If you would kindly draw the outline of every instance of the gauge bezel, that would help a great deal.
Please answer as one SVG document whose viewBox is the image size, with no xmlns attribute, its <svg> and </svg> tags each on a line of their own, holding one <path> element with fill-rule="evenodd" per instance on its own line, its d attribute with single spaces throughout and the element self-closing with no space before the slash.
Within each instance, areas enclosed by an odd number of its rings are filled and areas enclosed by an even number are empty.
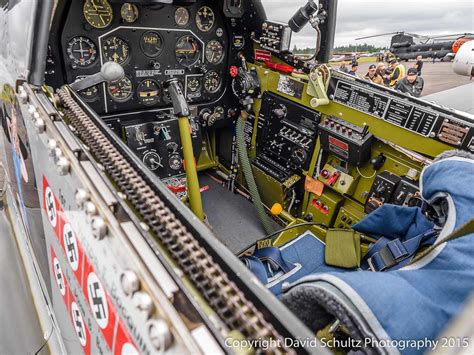
<svg viewBox="0 0 474 355">
<path fill-rule="evenodd" d="M 176 9 L 174 13 L 174 18 L 176 25 L 180 26 L 181 27 L 185 27 L 189 25 L 191 17 L 190 11 L 186 8 L 181 6 Z M 184 9 L 185 13 L 186 11 L 187 17 L 186 23 L 180 23 L 178 20 L 177 16 L 179 11 L 183 11 Z"/>
<path fill-rule="evenodd" d="M 134 23 L 139 19 L 140 13 L 139 9 L 138 9 L 137 5 L 132 3 L 126 2 L 127 3 L 123 3 L 120 9 L 120 11 L 121 17 L 124 23 L 130 24 Z M 134 16 L 133 20 L 129 21 L 124 15 L 124 7 L 126 6 L 131 6 L 133 10 Z"/>
<path fill-rule="evenodd" d="M 209 33 L 214 27 L 216 23 L 216 16 L 214 11 L 211 7 L 207 6 L 203 6 L 199 8 L 196 14 L 195 21 L 196 25 L 199 30 L 200 31 L 204 33 Z M 211 11 L 212 15 L 213 18 L 212 23 L 208 29 L 205 29 L 202 23 L 201 24 L 200 16 L 203 16 L 201 15 L 200 14 L 201 10 L 206 9 L 206 8 Z"/>
<path fill-rule="evenodd" d="M 150 31 L 146 31 L 141 35 L 140 40 L 140 47 L 143 54 L 149 58 L 156 58 L 160 56 L 163 52 L 165 43 L 164 40 L 163 36 L 158 32 L 154 30 L 148 30 Z M 159 39 L 161 42 L 160 48 L 157 54 L 152 55 L 152 54 L 147 53 L 145 49 L 144 50 L 144 45 L 143 40 L 146 35 L 156 35 Z"/>
<path fill-rule="evenodd" d="M 201 76 L 192 76 L 186 79 L 186 86 L 187 92 L 194 94 L 202 90 L 203 86 L 203 77 Z M 194 80 L 198 81 L 199 85 L 196 90 L 193 91 L 189 86 L 189 85 L 192 80 Z"/>
<path fill-rule="evenodd" d="M 105 39 L 104 39 L 103 43 L 101 47 L 101 52 L 103 56 L 104 60 L 104 62 L 109 61 L 114 61 L 113 59 L 109 59 L 106 53 L 104 48 L 107 42 L 111 40 L 116 39 L 120 41 L 126 46 L 127 50 L 127 54 L 126 58 L 122 61 L 115 62 L 123 66 L 127 64 L 130 59 L 131 55 L 130 45 L 129 45 L 127 41 L 122 38 L 118 36 L 112 36 Z"/>
<path fill-rule="evenodd" d="M 201 54 L 201 46 L 198 40 L 194 35 L 189 34 L 181 37 L 177 39 L 175 46 L 175 57 L 178 63 L 183 66 L 189 68 L 193 66 L 200 60 Z M 177 49 L 178 51 L 178 44 L 179 42 L 187 38 L 191 38 L 197 45 L 196 57 L 194 61 L 189 64 L 183 64 L 178 58 Z"/>
<path fill-rule="evenodd" d="M 95 9 L 89 9 L 93 12 L 91 13 L 93 14 L 86 12 L 86 8 L 91 2 L 91 0 L 87 0 L 84 2 L 83 9 L 83 14 L 84 18 L 88 24 L 94 28 L 99 29 L 104 29 L 108 27 L 113 23 L 114 15 L 113 9 L 109 2 L 106 0 L 99 0 L 106 10 L 107 11 L 107 15 L 109 15 L 108 22 L 103 25 L 93 24 L 95 23 L 91 20 L 91 16 L 97 16 L 97 18 L 103 18 L 98 15 L 98 13 L 94 14 Z"/>
<path fill-rule="evenodd" d="M 90 67 L 90 66 L 94 65 L 97 60 L 97 47 L 93 40 L 88 37 L 84 36 L 75 36 L 68 41 L 66 48 L 66 52 L 68 55 L 68 57 L 71 62 L 79 67 L 84 68 Z M 89 42 L 88 44 L 93 48 L 94 52 L 91 56 L 92 60 L 89 60 L 85 62 L 87 64 L 81 64 L 81 62 L 76 60 L 76 59 L 72 54 L 72 47 L 79 39 L 83 39 L 85 43 Z"/>
<path fill-rule="evenodd" d="M 205 92 L 209 94 L 215 94 L 219 92 L 222 87 L 223 83 L 223 81 L 220 74 L 216 71 L 209 71 L 205 74 L 203 82 Z M 214 90 L 212 91 L 207 89 L 206 82 L 209 76 L 213 74 L 216 74 L 219 79 L 219 86 Z"/>
<path fill-rule="evenodd" d="M 162 96 L 162 92 L 163 90 L 161 82 L 157 80 L 150 78 L 145 78 L 147 79 L 142 80 L 137 87 L 136 91 L 136 95 L 140 104 L 147 106 L 152 106 L 157 105 L 160 101 Z M 155 102 L 143 102 L 143 99 L 141 98 L 139 94 L 140 92 L 140 88 L 146 81 L 150 81 L 155 83 L 158 88 L 158 95 L 154 97 Z"/>
<path fill-rule="evenodd" d="M 218 65 L 222 63 L 225 57 L 225 48 L 222 42 L 218 41 L 220 40 L 212 39 L 214 40 L 210 40 L 206 45 L 205 52 L 205 57 L 208 62 L 213 65 Z M 209 45 L 212 43 L 217 43 L 221 47 L 222 51 L 218 61 L 211 61 L 208 56 L 208 51 Z"/>
<path fill-rule="evenodd" d="M 112 101 L 120 103 L 124 103 L 130 101 L 133 96 L 134 90 L 134 86 L 132 81 L 128 76 L 124 76 L 119 82 L 113 84 L 119 85 L 121 81 L 123 81 L 128 80 L 128 81 L 130 84 L 130 90 L 126 98 L 117 98 L 112 94 L 110 90 L 110 85 L 112 84 L 107 84 L 107 92 Z"/>
</svg>

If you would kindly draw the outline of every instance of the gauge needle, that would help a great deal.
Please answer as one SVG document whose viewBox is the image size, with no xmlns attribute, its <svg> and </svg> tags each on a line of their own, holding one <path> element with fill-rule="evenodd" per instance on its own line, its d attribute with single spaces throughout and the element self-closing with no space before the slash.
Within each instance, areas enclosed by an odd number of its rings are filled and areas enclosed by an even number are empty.
<svg viewBox="0 0 474 355">
<path fill-rule="evenodd" d="M 117 93 L 120 89 L 121 88 L 115 88 L 116 89 L 112 90 L 112 93 L 113 95 Z"/>
</svg>

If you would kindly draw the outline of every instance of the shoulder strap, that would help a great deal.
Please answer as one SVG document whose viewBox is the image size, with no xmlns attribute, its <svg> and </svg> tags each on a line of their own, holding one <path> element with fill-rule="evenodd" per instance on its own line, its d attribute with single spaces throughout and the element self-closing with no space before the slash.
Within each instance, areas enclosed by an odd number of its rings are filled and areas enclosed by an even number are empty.
<svg viewBox="0 0 474 355">
<path fill-rule="evenodd" d="M 412 264 L 420 260 L 439 246 L 445 243 L 474 233 L 474 218 L 472 218 L 459 228 L 438 242 L 434 244 L 416 256 L 409 264 Z"/>
</svg>

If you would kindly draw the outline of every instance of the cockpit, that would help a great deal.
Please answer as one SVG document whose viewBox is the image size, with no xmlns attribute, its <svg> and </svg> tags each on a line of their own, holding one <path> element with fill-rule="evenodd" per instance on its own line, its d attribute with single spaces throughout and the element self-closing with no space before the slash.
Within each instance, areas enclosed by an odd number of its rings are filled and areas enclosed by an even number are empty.
<svg viewBox="0 0 474 355">
<path fill-rule="evenodd" d="M 285 22 L 268 19 L 261 0 L 57 0 L 54 4 L 47 49 L 44 84 L 31 93 L 22 87 L 27 106 L 37 102 L 45 107 L 48 119 L 33 118 L 26 128 L 42 137 L 32 143 L 32 161 L 48 161 L 46 165 L 35 166 L 37 182 L 46 230 L 52 217 L 48 206 L 64 203 L 63 210 L 71 209 L 71 224 L 92 237 L 85 251 L 93 255 L 100 278 L 113 280 L 103 288 L 123 282 L 123 275 L 116 281 L 98 251 L 125 261 L 124 249 L 143 257 L 144 247 L 130 236 L 146 234 L 147 253 L 163 263 L 183 291 L 182 298 L 169 297 L 189 330 L 209 314 L 217 315 L 217 324 L 207 325 L 215 337 L 284 339 L 310 334 L 319 338 L 371 340 L 438 337 L 468 297 L 468 291 L 455 285 L 472 282 L 474 275 L 462 272 L 470 262 L 458 251 L 473 242 L 463 227 L 473 217 L 467 202 L 445 176 L 464 169 L 469 172 L 458 177 L 463 184 L 473 183 L 474 120 L 471 115 L 416 98 L 337 70 L 328 64 L 335 36 L 337 0 L 301 1 L 291 7 Z M 292 52 L 291 40 L 305 27 L 316 45 L 314 55 L 300 56 Z M 422 326 L 404 327 L 405 320 L 422 309 L 431 290 L 436 300 L 430 316 L 441 321 L 420 320 Z M 441 286 L 431 288 L 434 278 L 419 276 L 437 267 L 446 269 L 446 284 L 455 290 L 453 299 L 447 302 Z M 103 249 L 95 244 L 110 237 L 114 229 L 125 235 L 127 248 Z M 385 310 L 401 305 L 391 298 L 397 292 L 415 297 L 412 304 L 396 315 Z M 55 192 L 52 171 L 70 180 Z M 445 264 L 448 253 L 456 254 L 456 262 Z M 102 194 L 103 210 L 91 196 Z M 182 311 L 186 306 L 200 308 L 198 313 Z M 444 301 L 451 307 L 446 313 L 439 309 Z M 53 139 L 48 135 L 57 130 L 62 139 Z M 77 182 L 91 175 L 89 185 Z M 155 311 L 151 311 L 141 324 L 146 323 Z M 172 344 L 163 340 L 162 346 L 169 349 Z M 440 242 L 454 239 L 440 249 Z M 370 353 L 377 345 L 365 345 Z"/>
</svg>

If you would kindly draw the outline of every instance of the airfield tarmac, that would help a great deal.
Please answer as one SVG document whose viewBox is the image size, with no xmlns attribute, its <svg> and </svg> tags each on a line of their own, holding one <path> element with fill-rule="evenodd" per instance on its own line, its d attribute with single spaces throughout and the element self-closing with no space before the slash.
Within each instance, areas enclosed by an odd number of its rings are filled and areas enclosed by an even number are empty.
<svg viewBox="0 0 474 355">
<path fill-rule="evenodd" d="M 422 72 L 422 76 L 424 79 L 425 84 L 422 96 L 424 96 L 450 89 L 473 82 L 469 77 L 455 74 L 452 69 L 452 63 L 448 62 L 438 62 L 433 63 L 430 61 L 425 61 Z M 371 63 L 360 63 L 357 74 L 362 77 L 365 76 Z M 400 62 L 405 66 L 406 70 L 414 65 L 414 61 L 407 62 Z M 345 66 L 350 68 L 350 64 Z"/>
</svg>

